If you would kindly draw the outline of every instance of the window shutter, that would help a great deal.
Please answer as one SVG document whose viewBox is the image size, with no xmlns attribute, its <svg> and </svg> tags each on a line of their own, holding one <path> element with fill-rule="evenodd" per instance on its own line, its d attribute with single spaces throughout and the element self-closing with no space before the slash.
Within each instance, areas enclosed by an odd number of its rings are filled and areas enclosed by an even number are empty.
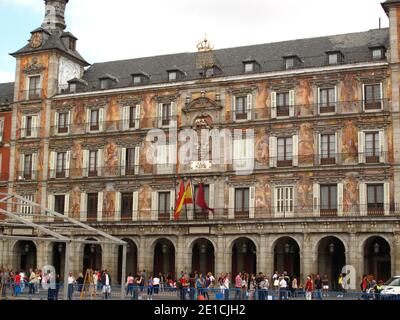
<svg viewBox="0 0 400 320">
<path fill-rule="evenodd" d="M 367 215 L 367 197 L 366 192 L 367 187 L 365 183 L 360 182 L 359 185 L 359 198 L 360 215 L 365 216 Z"/>
<path fill-rule="evenodd" d="M 103 204 L 103 192 L 98 192 L 98 198 L 97 215 L 97 221 L 102 221 Z"/>
<path fill-rule="evenodd" d="M 3 119 L 1 120 L 0 121 L 0 142 L 4 141 L 3 140 L 4 130 L 4 119 Z"/>
<path fill-rule="evenodd" d="M 162 115 L 163 117 L 162 110 L 162 103 L 159 103 L 158 106 L 158 127 L 161 128 L 162 126 Z"/>
<path fill-rule="evenodd" d="M 269 140 L 269 157 L 270 167 L 276 167 L 277 165 L 277 137 L 273 137 L 271 136 Z"/>
<path fill-rule="evenodd" d="M 335 86 L 334 91 L 335 96 L 334 99 L 335 99 L 334 103 L 335 109 L 335 113 L 339 112 L 338 111 L 338 88 L 339 87 Z"/>
<path fill-rule="evenodd" d="M 68 111 L 67 125 L 68 129 L 68 133 L 70 133 L 70 128 L 73 128 L 71 127 L 72 123 L 72 118 L 71 111 Z"/>
<path fill-rule="evenodd" d="M 313 213 L 316 217 L 320 215 L 320 185 L 316 183 L 314 183 L 313 186 Z"/>
<path fill-rule="evenodd" d="M 271 91 L 271 119 L 275 119 L 277 116 L 277 94 L 274 90 L 272 93 Z"/>
<path fill-rule="evenodd" d="M 317 102 L 318 114 L 322 113 L 321 112 L 320 110 L 321 106 L 321 88 L 318 87 L 317 90 Z"/>
<path fill-rule="evenodd" d="M 298 166 L 298 135 L 294 135 L 293 138 L 293 166 Z"/>
<path fill-rule="evenodd" d="M 235 205 L 235 188 L 231 187 L 229 189 L 229 202 L 228 215 L 228 219 L 234 219 Z"/>
<path fill-rule="evenodd" d="M 116 191 L 115 194 L 115 212 L 114 217 L 115 221 L 120 221 L 121 219 L 121 192 Z"/>
<path fill-rule="evenodd" d="M 98 176 L 102 176 L 103 169 L 104 163 L 104 151 L 103 149 L 99 149 L 97 152 L 97 166 Z"/>
<path fill-rule="evenodd" d="M 55 133 L 58 134 L 59 120 L 59 113 L 57 112 L 55 112 L 54 119 Z"/>
<path fill-rule="evenodd" d="M 121 170 L 121 174 L 123 177 L 126 173 L 126 155 L 127 149 L 125 148 L 121 148 L 120 151 L 120 162 Z"/>
<path fill-rule="evenodd" d="M 104 120 L 105 122 L 104 115 L 104 108 L 100 108 L 99 111 L 99 130 L 100 132 L 104 131 Z"/>
<path fill-rule="evenodd" d="M 234 96 L 232 96 L 232 121 L 236 121 L 236 97 Z"/>
<path fill-rule="evenodd" d="M 67 217 L 69 217 L 69 205 L 70 197 L 69 193 L 68 193 L 64 195 L 65 199 L 64 197 L 64 215 Z"/>
<path fill-rule="evenodd" d="M 177 112 L 178 114 L 177 109 L 177 103 L 175 102 L 171 102 L 170 114 L 171 120 L 176 120 Z"/>
<path fill-rule="evenodd" d="M 19 163 L 20 174 L 18 178 L 20 180 L 22 180 L 24 176 L 24 168 L 25 156 L 24 154 L 20 154 L 20 158 Z"/>
<path fill-rule="evenodd" d="M 379 149 L 380 161 L 381 163 L 385 163 L 386 162 L 386 158 L 385 137 L 385 132 L 384 130 L 380 130 L 379 133 Z"/>
<path fill-rule="evenodd" d="M 65 172 L 65 176 L 68 178 L 70 175 L 70 165 L 71 151 L 67 151 L 66 154 Z"/>
<path fill-rule="evenodd" d="M 247 97 L 247 120 L 250 121 L 252 120 L 253 106 L 253 94 L 248 94 Z"/>
<path fill-rule="evenodd" d="M 21 132 L 21 138 L 24 138 L 26 135 L 26 116 L 22 116 L 22 123 L 21 127 L 22 125 Z"/>
<path fill-rule="evenodd" d="M 384 97 L 383 90 L 383 84 L 381 81 L 380 86 L 380 91 L 381 107 L 381 111 L 383 108 L 383 101 Z"/>
<path fill-rule="evenodd" d="M 88 109 L 86 111 L 86 131 L 89 132 L 90 132 L 91 116 L 91 111 L 92 110 Z"/>
<path fill-rule="evenodd" d="M 335 132 L 335 156 L 336 164 L 339 164 L 340 163 L 339 159 L 340 161 L 339 146 L 339 136 L 338 132 Z"/>
<path fill-rule="evenodd" d="M 318 153 L 316 159 L 317 157 L 317 161 L 316 162 L 319 166 L 321 163 L 322 154 L 321 139 L 321 134 L 319 133 L 317 134 L 316 135 L 316 144 L 317 148 L 316 149 Z"/>
<path fill-rule="evenodd" d="M 127 106 L 123 106 L 122 108 L 121 106 L 122 118 L 122 128 L 124 131 L 128 129 L 129 127 L 129 107 Z"/>
<path fill-rule="evenodd" d="M 365 163 L 365 136 L 364 132 L 360 131 L 358 135 L 358 147 L 359 163 Z"/>
<path fill-rule="evenodd" d="M 255 217 L 255 187 L 250 187 L 249 190 L 249 217 L 250 219 L 254 219 Z"/>
<path fill-rule="evenodd" d="M 86 221 L 87 219 L 87 194 L 83 192 L 82 192 L 80 196 L 80 217 L 81 221 Z"/>
<path fill-rule="evenodd" d="M 50 179 L 54 179 L 55 178 L 56 168 L 56 152 L 52 151 L 53 152 L 50 152 L 49 160 L 50 174 L 49 173 Z"/>
<path fill-rule="evenodd" d="M 36 180 L 37 178 L 37 173 L 36 171 L 38 159 L 38 155 L 39 154 L 35 153 L 33 154 L 32 155 L 32 169 L 31 167 L 32 173 L 32 180 Z"/>
<path fill-rule="evenodd" d="M 384 185 L 384 211 L 385 215 L 390 215 L 390 184 L 389 182 L 385 182 Z"/>
<path fill-rule="evenodd" d="M 208 204 L 209 208 L 213 209 L 217 209 L 215 207 L 215 194 L 214 196 L 215 189 L 215 185 L 213 184 L 209 184 L 209 202 Z M 210 210 L 209 215 L 210 219 L 213 213 Z"/>
<path fill-rule="evenodd" d="M 153 191 L 152 194 L 152 203 L 151 216 L 151 220 L 156 221 L 158 218 L 158 193 L 157 191 Z"/>
<path fill-rule="evenodd" d="M 274 216 L 276 217 L 280 217 L 281 215 L 280 211 L 279 210 L 279 196 L 278 194 L 279 188 L 274 186 L 272 194 L 273 192 L 272 200 Z"/>
<path fill-rule="evenodd" d="M 135 148 L 135 171 L 134 171 L 136 175 L 138 175 L 140 170 L 138 169 L 140 169 L 139 164 L 140 166 L 140 147 L 138 146 L 136 147 Z"/>
<path fill-rule="evenodd" d="M 140 128 L 140 122 L 141 110 L 141 106 L 142 105 L 138 104 L 136 105 L 135 124 L 135 128 L 138 129 Z"/>
<path fill-rule="evenodd" d="M 365 110 L 365 102 L 366 98 L 365 93 L 365 84 L 362 84 L 362 107 L 364 112 Z"/>
<path fill-rule="evenodd" d="M 54 211 L 54 195 L 50 194 L 48 196 L 47 209 L 53 211 Z"/>
<path fill-rule="evenodd" d="M 133 192 L 133 204 L 132 209 L 133 207 L 133 213 L 132 220 L 134 221 L 138 221 L 139 217 L 139 195 L 138 191 L 134 191 L 136 192 Z"/>
<path fill-rule="evenodd" d="M 289 93 L 289 115 L 290 117 L 294 117 L 295 113 L 295 92 L 294 90 L 290 90 Z"/>
<path fill-rule="evenodd" d="M 38 116 L 32 116 L 32 136 L 33 138 L 37 138 L 39 135 L 38 120 Z"/>
<path fill-rule="evenodd" d="M 343 183 L 338 183 L 337 186 L 337 206 L 338 216 L 343 216 Z"/>
<path fill-rule="evenodd" d="M 171 190 L 170 195 L 170 219 L 171 221 L 174 220 L 174 216 L 175 202 L 176 198 L 175 200 L 175 192 L 176 194 L 175 190 Z"/>
<path fill-rule="evenodd" d="M 89 169 L 89 150 L 83 150 L 83 155 L 82 153 L 83 158 L 82 165 L 83 163 L 82 173 L 83 177 L 88 177 Z"/>
</svg>

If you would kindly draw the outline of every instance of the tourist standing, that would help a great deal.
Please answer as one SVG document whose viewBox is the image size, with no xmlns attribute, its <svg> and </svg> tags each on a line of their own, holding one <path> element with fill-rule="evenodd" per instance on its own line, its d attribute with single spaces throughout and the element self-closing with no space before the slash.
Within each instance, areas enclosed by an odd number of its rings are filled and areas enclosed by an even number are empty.
<svg viewBox="0 0 400 320">
<path fill-rule="evenodd" d="M 68 284 L 68 300 L 72 300 L 73 293 L 74 289 L 75 280 L 72 273 L 70 272 L 67 280 Z"/>
<path fill-rule="evenodd" d="M 315 279 L 314 282 L 316 295 L 316 299 L 318 300 L 322 300 L 322 289 L 323 283 L 322 285 L 322 280 L 319 274 L 317 274 Z"/>
<path fill-rule="evenodd" d="M 324 297 L 328 297 L 329 295 L 329 280 L 327 275 L 325 274 L 322 280 L 323 290 L 323 295 Z"/>
<path fill-rule="evenodd" d="M 235 300 L 241 300 L 241 296 L 242 280 L 242 274 L 240 271 L 235 278 Z"/>
<path fill-rule="evenodd" d="M 313 283 L 311 277 L 309 276 L 308 275 L 305 286 L 306 296 L 306 300 L 312 300 L 313 287 Z"/>
</svg>

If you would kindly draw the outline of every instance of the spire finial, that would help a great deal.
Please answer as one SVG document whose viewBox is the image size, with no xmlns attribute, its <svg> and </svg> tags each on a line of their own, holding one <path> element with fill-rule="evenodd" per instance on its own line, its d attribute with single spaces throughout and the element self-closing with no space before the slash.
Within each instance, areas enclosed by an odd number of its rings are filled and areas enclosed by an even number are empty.
<svg viewBox="0 0 400 320">
<path fill-rule="evenodd" d="M 207 38 L 207 33 L 205 33 L 204 40 L 198 43 L 197 46 L 198 51 L 201 52 L 212 51 L 214 47 L 212 46 L 210 42 Z"/>
</svg>

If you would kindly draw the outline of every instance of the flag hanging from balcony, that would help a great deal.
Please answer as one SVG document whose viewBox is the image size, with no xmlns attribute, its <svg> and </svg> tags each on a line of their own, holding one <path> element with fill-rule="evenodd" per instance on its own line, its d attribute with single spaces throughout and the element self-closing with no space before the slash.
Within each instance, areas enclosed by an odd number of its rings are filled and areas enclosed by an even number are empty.
<svg viewBox="0 0 400 320">
<path fill-rule="evenodd" d="M 188 183 L 186 187 L 186 189 L 184 189 L 184 183 L 185 182 L 181 181 L 179 195 L 178 193 L 178 198 L 176 204 L 176 208 L 174 214 L 174 220 L 177 221 L 180 217 L 183 206 L 187 204 L 192 204 L 193 202 L 193 198 L 191 184 L 189 180 Z"/>
<path fill-rule="evenodd" d="M 203 210 L 207 210 L 213 212 L 214 214 L 214 209 L 209 208 L 207 203 L 205 199 L 205 195 L 203 185 L 201 182 L 198 187 L 198 192 L 196 201 L 196 205 L 203 209 Z"/>
</svg>

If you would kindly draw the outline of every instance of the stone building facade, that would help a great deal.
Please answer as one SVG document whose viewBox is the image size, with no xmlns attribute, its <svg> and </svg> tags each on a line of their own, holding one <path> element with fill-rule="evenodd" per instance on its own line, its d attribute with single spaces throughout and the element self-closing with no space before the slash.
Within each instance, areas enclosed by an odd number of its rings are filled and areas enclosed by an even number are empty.
<svg viewBox="0 0 400 320">
<path fill-rule="evenodd" d="M 400 225 L 398 200 L 400 196 L 399 40 L 400 32 L 400 1 L 387 1 L 382 4 L 389 18 L 390 28 L 349 34 L 219 50 L 212 50 L 207 40 L 199 44 L 197 52 L 110 62 L 89 65 L 76 50 L 77 38 L 65 30 L 64 11 L 68 0 L 46 1 L 46 17 L 41 27 L 33 31 L 29 44 L 12 55 L 16 58 L 16 77 L 12 110 L 10 166 L 8 190 L 128 241 L 127 273 L 142 270 L 178 274 L 181 270 L 219 273 L 241 271 L 271 273 L 284 270 L 303 279 L 308 274 L 327 274 L 333 283 L 344 265 L 354 265 L 358 281 L 364 272 L 385 280 L 400 272 Z M 151 164 L 148 157 L 155 129 L 163 129 L 169 142 L 175 141 L 174 122 L 180 134 L 184 129 L 229 131 L 242 130 L 242 138 L 233 142 L 233 163 L 217 163 L 207 159 L 195 159 L 183 164 L 178 161 L 180 148 L 186 140 L 157 149 L 157 164 Z M 19 268 L 52 263 L 62 269 L 62 246 L 41 242 L 29 243 L 3 242 L 2 264 Z M 85 246 L 77 243 L 70 258 L 71 271 L 78 272 L 85 268 L 107 268 L 117 280 L 120 276 L 120 249 L 107 245 Z M 172 219 L 179 183 L 183 180 L 204 185 L 210 213 L 188 204 L 178 222 Z M 20 213 L 35 220 L 34 212 L 27 206 L 20 208 Z M 197 143 L 199 154 L 211 153 L 203 140 Z M 239 172 L 244 162 L 255 169 L 245 174 Z M 245 130 L 254 130 L 254 140 L 244 140 Z M 209 143 L 224 153 L 227 145 Z M 87 234 L 70 234 L 81 239 L 92 238 Z"/>
</svg>

